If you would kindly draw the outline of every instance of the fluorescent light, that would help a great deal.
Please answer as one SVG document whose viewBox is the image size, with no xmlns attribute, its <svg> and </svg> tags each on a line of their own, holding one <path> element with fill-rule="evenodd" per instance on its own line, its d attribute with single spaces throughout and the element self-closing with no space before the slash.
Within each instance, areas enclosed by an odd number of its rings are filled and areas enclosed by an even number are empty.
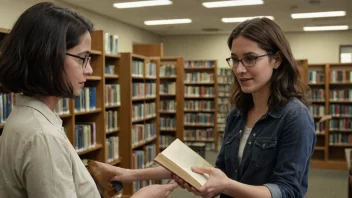
<svg viewBox="0 0 352 198">
<path fill-rule="evenodd" d="M 203 6 L 207 8 L 211 8 L 226 7 L 238 6 L 255 5 L 259 5 L 263 4 L 263 0 L 231 0 L 227 1 L 223 1 L 211 2 L 206 2 L 202 3 Z"/>
<path fill-rule="evenodd" d="M 339 30 L 348 30 L 349 27 L 346 25 L 341 25 L 339 26 L 321 26 L 305 27 L 303 28 L 305 32 L 306 31 L 324 31 Z"/>
<path fill-rule="evenodd" d="M 320 12 L 304 13 L 299 13 L 291 14 L 291 17 L 294 19 L 311 18 L 315 18 L 332 17 L 336 17 L 345 16 L 346 14 L 346 12 L 344 11 L 331 11 L 329 12 Z"/>
<path fill-rule="evenodd" d="M 272 16 L 254 16 L 252 17 L 244 17 L 228 18 L 224 18 L 220 19 L 223 21 L 221 22 L 227 23 L 231 23 L 242 22 L 250 19 L 257 18 L 268 18 L 272 20 L 274 20 L 274 17 Z"/>
<path fill-rule="evenodd" d="M 169 5 L 173 3 L 169 0 L 149 0 L 147 1 L 138 1 L 132 2 L 118 3 L 114 3 L 113 5 L 114 7 L 122 9 L 123 8 L 130 8 L 143 7 L 152 6 Z"/>
<path fill-rule="evenodd" d="M 168 20 L 157 20 L 145 21 L 144 24 L 147 25 L 162 25 L 175 24 L 179 24 L 190 23 L 193 21 L 190 19 L 170 19 Z"/>
</svg>

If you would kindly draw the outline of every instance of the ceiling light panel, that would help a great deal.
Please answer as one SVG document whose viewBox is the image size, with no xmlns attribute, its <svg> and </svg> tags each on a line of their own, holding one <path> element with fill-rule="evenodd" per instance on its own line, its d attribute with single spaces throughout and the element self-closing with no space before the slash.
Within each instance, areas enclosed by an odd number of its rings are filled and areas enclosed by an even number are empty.
<svg viewBox="0 0 352 198">
<path fill-rule="evenodd" d="M 319 26 L 305 27 L 303 28 L 305 32 L 306 31 L 326 31 L 341 30 L 348 30 L 349 27 L 346 25 L 340 25 L 338 26 Z"/>
<path fill-rule="evenodd" d="M 241 6 L 256 5 L 260 5 L 264 3 L 263 0 L 232 0 L 228 1 L 222 1 L 210 2 L 206 2 L 202 3 L 203 6 L 207 8 L 215 8 L 224 7 Z"/>
<path fill-rule="evenodd" d="M 135 8 L 142 7 L 155 6 L 170 5 L 173 3 L 169 0 L 151 0 L 147 1 L 136 1 L 132 2 L 118 3 L 114 3 L 113 6 L 120 9 L 127 8 Z"/>
<path fill-rule="evenodd" d="M 331 11 L 327 12 L 321 12 L 303 13 L 299 13 L 291 14 L 291 18 L 296 19 L 311 18 L 315 18 L 332 17 L 341 17 L 346 15 L 346 12 L 344 11 Z"/>
<path fill-rule="evenodd" d="M 223 21 L 221 22 L 228 23 L 237 23 L 241 22 L 255 18 L 270 18 L 268 19 L 274 20 L 274 17 L 272 16 L 254 16 L 250 17 L 244 17 L 228 18 L 224 18 L 220 19 Z"/>
<path fill-rule="evenodd" d="M 168 20 L 155 20 L 145 21 L 144 24 L 147 25 L 162 25 L 177 24 L 181 24 L 190 23 L 193 21 L 190 19 L 170 19 Z"/>
</svg>

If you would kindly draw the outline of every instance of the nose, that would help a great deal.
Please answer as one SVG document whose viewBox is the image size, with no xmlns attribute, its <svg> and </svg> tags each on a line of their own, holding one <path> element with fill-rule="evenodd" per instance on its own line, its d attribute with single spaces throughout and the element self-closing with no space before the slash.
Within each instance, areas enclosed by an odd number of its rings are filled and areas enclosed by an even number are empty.
<svg viewBox="0 0 352 198">
<path fill-rule="evenodd" d="M 90 61 L 84 69 L 84 75 L 92 75 L 93 74 L 93 70 L 91 66 Z"/>
<path fill-rule="evenodd" d="M 245 73 L 246 72 L 246 68 L 245 67 L 242 63 L 242 61 L 240 61 L 238 65 L 236 66 L 238 67 L 234 67 L 233 70 L 234 73 L 237 74 Z"/>
</svg>

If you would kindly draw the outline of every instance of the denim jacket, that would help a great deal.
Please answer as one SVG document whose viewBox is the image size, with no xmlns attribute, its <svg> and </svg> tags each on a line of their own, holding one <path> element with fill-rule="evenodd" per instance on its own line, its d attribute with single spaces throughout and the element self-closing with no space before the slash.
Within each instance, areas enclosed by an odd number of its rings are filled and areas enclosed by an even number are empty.
<svg viewBox="0 0 352 198">
<path fill-rule="evenodd" d="M 316 141 L 315 130 L 315 125 L 307 107 L 296 98 L 294 98 L 284 106 L 270 110 L 258 120 L 253 127 L 244 149 L 241 164 L 238 164 L 238 159 L 239 145 L 245 126 L 247 115 L 233 109 L 227 118 L 223 145 L 217 158 L 215 167 L 220 169 L 231 179 L 245 184 L 254 185 L 264 185 L 269 189 L 273 198 L 303 198 L 308 188 L 308 175 L 311 155 L 312 155 Z M 229 196 L 221 194 L 221 198 L 228 198 Z"/>
</svg>

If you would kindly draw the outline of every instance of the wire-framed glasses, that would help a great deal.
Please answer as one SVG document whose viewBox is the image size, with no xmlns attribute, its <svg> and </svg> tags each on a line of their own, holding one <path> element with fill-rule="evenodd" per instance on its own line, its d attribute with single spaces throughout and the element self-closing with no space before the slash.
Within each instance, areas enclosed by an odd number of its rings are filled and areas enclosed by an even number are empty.
<svg viewBox="0 0 352 198">
<path fill-rule="evenodd" d="M 267 56 L 272 54 L 273 53 L 269 53 L 262 55 L 258 56 L 250 55 L 246 56 L 241 59 L 233 58 L 235 57 L 226 58 L 226 60 L 229 66 L 233 68 L 235 68 L 239 65 L 240 61 L 244 67 L 251 67 L 255 65 L 256 64 L 256 60 L 261 57 Z"/>
<path fill-rule="evenodd" d="M 83 57 L 76 55 L 68 53 L 66 53 L 66 55 L 74 57 L 79 59 L 83 61 L 82 66 L 84 68 L 86 68 L 88 64 L 89 62 L 90 64 L 91 57 L 89 56 L 88 55 Z"/>
</svg>

